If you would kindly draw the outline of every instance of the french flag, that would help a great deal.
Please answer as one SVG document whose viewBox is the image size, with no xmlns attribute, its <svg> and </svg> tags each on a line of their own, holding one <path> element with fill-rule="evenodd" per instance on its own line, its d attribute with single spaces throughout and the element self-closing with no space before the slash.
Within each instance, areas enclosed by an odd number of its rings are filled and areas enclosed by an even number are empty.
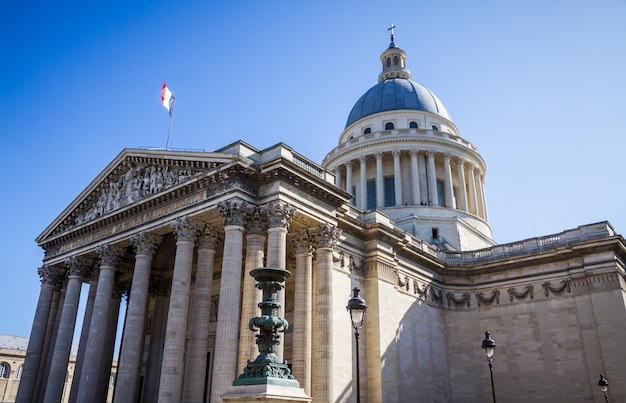
<svg viewBox="0 0 626 403">
<path fill-rule="evenodd" d="M 174 116 L 173 115 L 174 105 L 175 98 L 172 93 L 167 86 L 165 82 L 164 82 L 162 86 L 162 93 L 161 98 L 163 106 L 168 110 L 170 117 Z"/>
</svg>

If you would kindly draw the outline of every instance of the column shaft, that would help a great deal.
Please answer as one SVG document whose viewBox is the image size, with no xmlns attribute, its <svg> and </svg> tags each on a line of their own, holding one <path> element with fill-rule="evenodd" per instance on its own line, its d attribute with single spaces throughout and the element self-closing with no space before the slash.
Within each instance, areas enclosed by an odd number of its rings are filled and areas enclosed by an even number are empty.
<svg viewBox="0 0 626 403">
<path fill-rule="evenodd" d="M 453 197 L 454 199 L 452 176 L 451 171 L 450 154 L 445 154 L 444 157 L 445 186 L 445 203 L 446 207 L 450 208 L 454 208 Z"/>
<path fill-rule="evenodd" d="M 295 289 L 297 293 L 297 301 L 294 305 L 293 332 L 293 345 L 292 372 L 294 376 L 300 383 L 301 387 L 305 390 L 306 394 L 310 396 L 311 390 L 312 348 L 312 336 L 313 332 L 312 323 L 312 256 L 313 256 L 312 239 L 306 231 L 293 237 L 292 240 L 296 248 Z"/>
<path fill-rule="evenodd" d="M 429 205 L 434 206 L 438 206 L 439 204 L 438 194 L 437 187 L 437 182 L 435 160 L 435 154 L 432 150 L 427 153 L 427 160 L 428 166 L 427 170 L 428 178 L 428 195 Z"/>
<path fill-rule="evenodd" d="M 312 391 L 312 396 L 315 402 L 334 402 L 333 352 L 334 348 L 333 329 L 329 318 L 333 317 L 333 293 L 332 258 L 333 248 L 336 243 L 338 234 L 337 229 L 329 224 L 325 224 L 318 232 L 319 240 L 317 246 L 317 266 L 315 272 L 316 277 L 315 281 L 316 287 L 315 294 L 313 323 L 312 328 L 316 329 L 316 337 L 312 342 L 313 358 Z"/>
<path fill-rule="evenodd" d="M 113 291 L 109 303 L 109 307 L 105 335 L 106 333 L 102 348 L 102 357 L 96 383 L 96 391 L 97 401 L 101 402 L 106 400 L 108 396 L 108 385 L 110 377 L 115 345 L 121 300 L 123 290 L 116 284 L 114 284 Z"/>
<path fill-rule="evenodd" d="M 33 401 L 37 376 L 40 366 L 45 365 L 42 354 L 47 333 L 48 317 L 51 313 L 54 294 L 59 282 L 58 278 L 59 276 L 56 269 L 45 266 L 38 270 L 42 283 L 39 297 L 31 331 L 21 378 L 18 391 L 16 398 L 16 402 L 21 403 L 29 403 Z"/>
<path fill-rule="evenodd" d="M 208 349 L 210 313 L 214 265 L 214 258 L 216 253 L 217 235 L 213 230 L 206 228 L 198 243 L 198 254 L 196 277 L 192 307 L 189 339 L 188 343 L 183 394 L 183 402 L 197 402 L 202 403 L 204 399 L 206 366 Z"/>
<path fill-rule="evenodd" d="M 255 287 L 255 280 L 249 273 L 256 268 L 263 267 L 265 254 L 264 252 L 266 235 L 267 217 L 256 207 L 253 212 L 249 216 L 247 221 L 246 252 L 245 265 L 243 278 L 242 305 L 240 328 L 239 354 L 237 370 L 237 374 L 241 374 L 248 360 L 254 360 L 258 353 L 258 349 L 256 345 L 256 332 L 251 331 L 248 326 L 249 319 L 259 315 L 259 309 L 257 305 L 262 299 L 262 294 L 260 290 Z"/>
<path fill-rule="evenodd" d="M 103 360 L 105 359 L 103 349 L 107 335 L 107 325 L 109 317 L 109 311 L 113 289 L 116 265 L 122 253 L 122 250 L 110 245 L 104 245 L 95 250 L 100 255 L 101 261 L 100 271 L 94 304 L 94 308 L 90 325 L 86 351 L 78 389 L 77 398 L 77 402 L 93 402 L 98 401 L 97 387 Z"/>
<path fill-rule="evenodd" d="M 394 166 L 394 178 L 395 200 L 395 206 L 403 206 L 402 178 L 402 174 L 400 158 L 401 154 L 400 151 L 392 151 Z"/>
<path fill-rule="evenodd" d="M 67 285 L 65 296 L 51 362 L 49 376 L 45 388 L 44 403 L 58 403 L 62 398 L 65 381 L 70 354 L 81 289 L 82 279 L 85 271 L 88 267 L 85 262 L 77 258 L 68 262 L 70 265 L 70 273 Z"/>
<path fill-rule="evenodd" d="M 143 402 L 153 402 L 157 400 L 158 396 L 158 390 L 160 379 L 161 364 L 163 355 L 163 346 L 165 338 L 165 333 L 167 317 L 168 297 L 171 286 L 170 282 L 160 277 L 158 277 L 152 280 L 151 288 L 155 299 L 154 308 L 151 324 L 150 340 L 148 350 L 148 359 L 142 397 Z"/>
<path fill-rule="evenodd" d="M 459 194 L 460 200 L 460 204 L 459 208 L 466 213 L 468 211 L 467 202 L 467 194 L 465 176 L 464 165 L 464 161 L 462 158 L 458 158 L 457 161 L 459 186 L 460 190 Z"/>
<path fill-rule="evenodd" d="M 354 203 L 353 185 L 352 176 L 352 165 L 351 161 L 349 161 L 345 164 L 346 168 L 346 192 L 347 192 L 353 195 L 353 198 L 349 202 Z"/>
<path fill-rule="evenodd" d="M 411 171 L 412 187 L 413 205 L 421 205 L 420 184 L 418 162 L 418 151 L 412 149 L 410 153 L 411 161 Z"/>
<path fill-rule="evenodd" d="M 381 208 L 385 207 L 385 194 L 384 189 L 383 166 L 383 153 L 375 153 L 376 165 L 376 208 Z"/>
<path fill-rule="evenodd" d="M 130 238 L 134 246 L 136 255 L 131 287 L 131 291 L 126 312 L 126 318 L 121 346 L 121 354 L 118 367 L 115 391 L 115 399 L 116 403 L 137 401 L 139 394 L 139 385 L 144 346 L 144 339 L 149 293 L 150 275 L 152 260 L 161 239 L 146 233 L 140 233 Z"/>
<path fill-rule="evenodd" d="M 94 269 L 91 274 L 91 278 L 89 284 L 89 289 L 81 333 L 77 357 L 73 375 L 73 381 L 71 386 L 69 402 L 74 403 L 77 401 L 77 397 L 81 374 L 87 347 L 89 332 L 89 328 L 91 321 L 95 300 L 99 273 L 99 269 Z"/>
<path fill-rule="evenodd" d="M 476 169 L 475 167 L 471 167 L 469 174 L 470 202 L 471 200 L 470 212 L 479 215 L 476 187 L 476 181 L 475 177 Z"/>
<path fill-rule="evenodd" d="M 59 325 L 61 313 L 64 301 L 66 291 L 66 287 L 64 275 L 61 275 L 60 285 L 55 290 L 46 328 L 46 336 L 40 365 L 38 371 L 34 394 L 32 401 L 37 402 L 41 401 L 43 395 L 47 384 L 53 352 Z"/>
<path fill-rule="evenodd" d="M 359 203 L 361 210 L 366 211 L 367 209 L 367 180 L 366 161 L 366 157 L 359 157 L 360 165 L 360 199 Z"/>
<path fill-rule="evenodd" d="M 189 297 L 196 232 L 196 226 L 194 222 L 186 218 L 182 218 L 172 224 L 176 237 L 176 251 L 169 306 L 161 373 L 158 402 L 182 402 L 182 392 L 184 368 L 184 355 L 190 297 Z"/>
<path fill-rule="evenodd" d="M 229 201 L 218 205 L 218 209 L 224 217 L 225 229 L 224 246 L 221 277 L 215 345 L 220 347 L 215 349 L 212 381 L 211 402 L 221 402 L 221 396 L 232 384 L 237 375 L 238 337 L 241 302 L 241 284 L 243 249 L 244 221 L 244 213 L 247 207 L 243 202 Z"/>
</svg>

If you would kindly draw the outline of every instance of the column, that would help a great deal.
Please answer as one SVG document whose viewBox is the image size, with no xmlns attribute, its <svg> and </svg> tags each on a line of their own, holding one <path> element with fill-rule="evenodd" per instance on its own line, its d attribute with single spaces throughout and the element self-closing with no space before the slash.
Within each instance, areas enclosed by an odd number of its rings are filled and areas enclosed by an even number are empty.
<svg viewBox="0 0 626 403">
<path fill-rule="evenodd" d="M 296 303 L 294 305 L 293 330 L 293 344 L 292 373 L 307 395 L 311 395 L 312 339 L 313 330 L 312 325 L 312 262 L 314 238 L 309 231 L 302 231 L 289 237 L 291 242 L 295 247 L 296 266 L 295 271 L 295 289 L 297 293 Z"/>
<path fill-rule="evenodd" d="M 57 334 L 63 305 L 67 288 L 67 279 L 65 270 L 58 269 L 59 277 L 59 282 L 54 292 L 50 313 L 47 321 L 46 332 L 46 336 L 43 349 L 42 356 L 37 375 L 37 379 L 34 392 L 33 401 L 39 402 L 44 394 L 48 379 Z"/>
<path fill-rule="evenodd" d="M 255 285 L 256 281 L 249 273 L 256 268 L 264 267 L 267 220 L 266 212 L 261 210 L 258 206 L 250 209 L 246 217 L 246 252 L 244 274 L 242 279 L 243 283 L 242 298 L 242 306 L 241 319 L 239 331 L 240 336 L 239 345 L 239 354 L 237 370 L 237 374 L 241 374 L 248 360 L 254 360 L 258 354 L 258 349 L 256 343 L 256 332 L 251 331 L 248 326 L 248 321 L 253 317 L 259 316 L 259 312 L 258 304 L 262 298 L 262 292 Z"/>
<path fill-rule="evenodd" d="M 148 349 L 148 358 L 144 383 L 142 399 L 145 402 L 153 402 L 157 401 L 164 341 L 167 317 L 168 299 L 171 286 L 171 279 L 165 279 L 159 276 L 151 278 L 151 293 L 155 299 L 153 315 L 151 319 L 150 338 Z"/>
<path fill-rule="evenodd" d="M 116 377 L 115 402 L 132 402 L 137 401 L 139 394 L 139 385 L 144 346 L 144 338 L 149 294 L 150 274 L 153 257 L 160 243 L 162 238 L 145 232 L 141 232 L 130 237 L 135 251 L 135 264 L 132 278 L 131 291 L 128 304 L 121 347 L 121 353 Z"/>
<path fill-rule="evenodd" d="M 268 236 L 267 259 L 266 263 L 267 267 L 273 267 L 286 269 L 286 259 L 287 249 L 286 245 L 287 239 L 287 234 L 290 220 L 294 215 L 297 210 L 286 203 L 278 201 L 270 204 L 268 208 Z M 281 288 L 277 293 L 277 301 L 280 305 L 278 312 L 278 317 L 285 318 L 285 288 Z M 281 341 L 277 347 L 276 354 L 279 360 L 282 361 L 284 357 L 284 335 Z"/>
<path fill-rule="evenodd" d="M 469 178 L 470 202 L 471 200 L 470 212 L 478 215 L 478 206 L 476 188 L 476 179 L 475 181 L 476 168 L 472 166 L 469 172 Z"/>
<path fill-rule="evenodd" d="M 163 402 L 182 402 L 182 393 L 184 366 L 184 356 L 189 306 L 189 296 L 192 270 L 193 255 L 197 233 L 197 226 L 190 218 L 178 218 L 171 226 L 176 238 L 176 251 L 167 321 L 158 401 Z"/>
<path fill-rule="evenodd" d="M 116 338 L 121 299 L 124 294 L 128 298 L 128 285 L 121 283 L 114 283 L 112 294 L 109 300 L 109 304 L 108 315 L 106 325 L 105 338 L 102 347 L 102 358 L 98 374 L 96 390 L 97 401 L 102 402 L 106 400 L 108 391 L 108 387 L 111 371 Z"/>
<path fill-rule="evenodd" d="M 434 206 L 438 206 L 439 204 L 437 188 L 437 183 L 435 161 L 435 153 L 432 151 L 428 151 L 427 156 L 427 161 L 428 167 L 427 171 L 428 177 L 428 196 L 429 205 Z"/>
<path fill-rule="evenodd" d="M 420 188 L 420 184 L 418 162 L 418 150 L 410 150 L 411 166 L 412 192 L 413 200 L 413 205 L 420 205 L 421 203 Z"/>
<path fill-rule="evenodd" d="M 86 351 L 77 394 L 77 402 L 94 402 L 98 400 L 97 391 L 97 385 L 104 356 L 103 346 L 107 336 L 107 327 L 109 316 L 109 312 L 113 290 L 116 266 L 124 250 L 111 245 L 102 245 L 95 249 L 101 260 L 100 269 L 93 312 L 90 325 Z"/>
<path fill-rule="evenodd" d="M 196 278 L 192 306 L 190 329 L 185 370 L 183 397 L 183 402 L 204 402 L 205 380 L 208 348 L 210 313 L 215 253 L 220 237 L 216 230 L 206 226 L 198 242 Z"/>
<path fill-rule="evenodd" d="M 364 156 L 359 157 L 360 165 L 360 198 L 359 205 L 362 211 L 367 211 L 367 182 L 366 161 L 366 157 Z"/>
<path fill-rule="evenodd" d="M 353 194 L 352 169 L 352 165 L 351 161 L 349 161 L 345 164 L 346 170 L 346 192 Z M 354 203 L 354 194 L 350 201 L 352 203 Z"/>
<path fill-rule="evenodd" d="M 317 246 L 317 266 L 315 270 L 316 283 L 313 323 L 312 328 L 316 330 L 316 336 L 312 344 L 313 356 L 312 393 L 315 402 L 334 402 L 333 352 L 333 330 L 332 321 L 328 320 L 334 316 L 333 305 L 332 269 L 333 263 L 332 256 L 340 231 L 333 225 L 327 223 L 319 228 L 316 235 L 318 239 Z"/>
<path fill-rule="evenodd" d="M 450 158 L 450 154 L 445 154 L 444 157 L 445 186 L 445 203 L 446 207 L 450 208 L 454 208 L 453 197 L 453 186 L 451 170 Z"/>
<path fill-rule="evenodd" d="M 243 249 L 244 221 L 244 214 L 248 207 L 242 200 L 229 200 L 223 203 L 218 204 L 217 208 L 224 218 L 225 230 L 224 245 L 220 289 L 215 345 L 220 347 L 215 349 L 214 358 L 211 398 L 210 402 L 221 402 L 221 396 L 232 384 L 237 375 L 238 333 L 239 327 L 241 300 L 241 284 Z"/>
<path fill-rule="evenodd" d="M 99 269 L 94 267 L 90 272 L 89 290 L 87 300 L 79 344 L 73 375 L 73 379 L 70 392 L 69 403 L 75 403 L 76 401 L 81 374 L 87 347 L 89 332 L 89 328 L 93 312 L 99 275 Z"/>
<path fill-rule="evenodd" d="M 488 219 L 486 200 L 484 188 L 484 175 L 480 175 L 479 179 L 480 193 L 483 209 L 483 219 L 487 221 Z"/>
<path fill-rule="evenodd" d="M 62 398 L 74 330 L 77 313 L 82 281 L 84 275 L 90 266 L 87 261 L 78 257 L 72 257 L 65 262 L 69 267 L 69 275 L 55 343 L 54 346 L 48 379 L 45 387 L 44 402 L 49 403 L 58 403 Z"/>
<path fill-rule="evenodd" d="M 462 211 L 466 212 L 468 211 L 467 202 L 467 196 L 465 176 L 464 165 L 464 159 L 458 156 L 457 160 L 457 164 L 458 176 L 460 192 L 459 191 L 460 203 L 459 207 Z"/>
<path fill-rule="evenodd" d="M 394 177 L 395 199 L 395 206 L 403 206 L 402 179 L 402 173 L 400 160 L 401 152 L 399 151 L 392 151 L 394 167 Z"/>
<path fill-rule="evenodd" d="M 375 154 L 376 164 L 376 204 L 375 208 L 381 208 L 385 207 L 385 194 L 384 190 L 383 167 L 383 154 L 380 152 Z"/>
<path fill-rule="evenodd" d="M 46 265 L 37 270 L 41 280 L 41 288 L 29 340 L 23 369 L 16 398 L 16 402 L 21 403 L 29 403 L 34 401 L 35 387 L 40 366 L 46 365 L 43 356 L 43 351 L 47 333 L 48 316 L 51 315 L 55 290 L 62 284 L 62 275 L 57 269 Z"/>
<path fill-rule="evenodd" d="M 341 167 L 340 165 L 336 167 L 335 168 L 335 185 L 340 188 L 341 188 Z"/>
</svg>

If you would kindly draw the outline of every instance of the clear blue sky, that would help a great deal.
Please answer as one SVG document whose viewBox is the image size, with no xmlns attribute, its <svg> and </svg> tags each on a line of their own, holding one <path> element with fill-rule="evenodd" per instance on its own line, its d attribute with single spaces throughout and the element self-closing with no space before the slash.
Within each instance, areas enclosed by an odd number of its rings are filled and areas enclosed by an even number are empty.
<svg viewBox="0 0 626 403">
<path fill-rule="evenodd" d="M 475 144 L 487 163 L 486 194 L 494 239 L 502 243 L 551 234 L 598 221 L 610 221 L 619 233 L 626 233 L 624 169 L 626 109 L 626 0 L 434 1 L 399 0 L 392 2 L 354 1 L 135 1 L 61 2 L 3 2 L 0 9 L 3 20 L 0 30 L 2 46 L 0 116 L 3 183 L 0 212 L 3 229 L 0 233 L 1 283 L 0 333 L 28 336 L 39 292 L 38 269 L 44 253 L 33 241 L 124 147 L 165 146 L 169 117 L 160 103 L 160 85 L 166 80 L 177 99 L 170 147 L 215 150 L 240 138 L 260 149 L 282 141 L 319 164 L 337 142 L 353 103 L 375 83 L 381 68 L 379 54 L 389 45 L 388 26 L 396 24 L 396 43 L 408 53 L 407 65 L 416 81 L 431 89 L 442 100 L 463 137 Z"/>
</svg>

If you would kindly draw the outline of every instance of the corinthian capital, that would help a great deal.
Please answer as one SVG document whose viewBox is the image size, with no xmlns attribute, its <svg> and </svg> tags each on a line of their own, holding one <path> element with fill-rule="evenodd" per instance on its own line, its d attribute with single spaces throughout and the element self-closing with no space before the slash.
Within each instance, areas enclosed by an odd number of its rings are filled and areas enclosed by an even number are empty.
<svg viewBox="0 0 626 403">
<path fill-rule="evenodd" d="M 177 242 L 195 242 L 197 236 L 198 228 L 196 223 L 192 220 L 186 217 L 181 217 L 183 218 L 179 218 L 170 225 L 174 232 Z"/>
<path fill-rule="evenodd" d="M 213 228 L 209 226 L 205 226 L 204 230 L 199 238 L 198 249 L 211 249 L 215 250 L 218 244 L 223 238 L 223 234 L 219 232 Z"/>
<path fill-rule="evenodd" d="M 269 223 L 269 228 L 288 228 L 290 220 L 294 216 L 296 212 L 296 208 L 293 207 L 288 203 L 280 201 L 276 201 L 269 204 L 267 208 Z"/>
<path fill-rule="evenodd" d="M 337 243 L 338 238 L 341 232 L 336 226 L 328 223 L 325 223 L 318 228 L 316 233 L 317 243 L 317 248 L 333 248 Z"/>
<path fill-rule="evenodd" d="M 217 207 L 218 212 L 222 215 L 224 219 L 224 223 L 226 226 L 233 225 L 237 226 L 244 227 L 245 215 L 246 211 L 248 207 L 247 203 L 241 200 L 235 199 L 230 199 L 232 200 L 227 200 L 218 204 Z"/>
<path fill-rule="evenodd" d="M 101 260 L 101 266 L 115 267 L 119 261 L 124 251 L 121 248 L 108 244 L 96 247 L 96 252 L 99 256 Z"/>
<path fill-rule="evenodd" d="M 65 262 L 69 269 L 69 276 L 84 278 L 89 278 L 91 270 L 91 262 L 83 257 L 75 256 L 66 259 Z"/>
<path fill-rule="evenodd" d="M 130 239 L 133 244 L 136 255 L 154 255 L 163 237 L 143 232 L 133 235 Z"/>
<path fill-rule="evenodd" d="M 40 277 L 40 282 L 41 280 L 42 285 L 49 285 L 58 288 L 60 288 L 63 282 L 63 272 L 57 268 L 48 265 L 44 265 L 37 270 Z"/>
<path fill-rule="evenodd" d="M 247 233 L 261 235 L 265 233 L 267 227 L 268 219 L 266 211 L 257 206 L 253 206 L 247 210 L 246 215 L 246 220 L 245 224 Z"/>
<path fill-rule="evenodd" d="M 315 236 L 307 230 L 304 230 L 296 233 L 289 234 L 289 241 L 295 246 L 296 254 L 312 253 L 316 242 Z"/>
</svg>

